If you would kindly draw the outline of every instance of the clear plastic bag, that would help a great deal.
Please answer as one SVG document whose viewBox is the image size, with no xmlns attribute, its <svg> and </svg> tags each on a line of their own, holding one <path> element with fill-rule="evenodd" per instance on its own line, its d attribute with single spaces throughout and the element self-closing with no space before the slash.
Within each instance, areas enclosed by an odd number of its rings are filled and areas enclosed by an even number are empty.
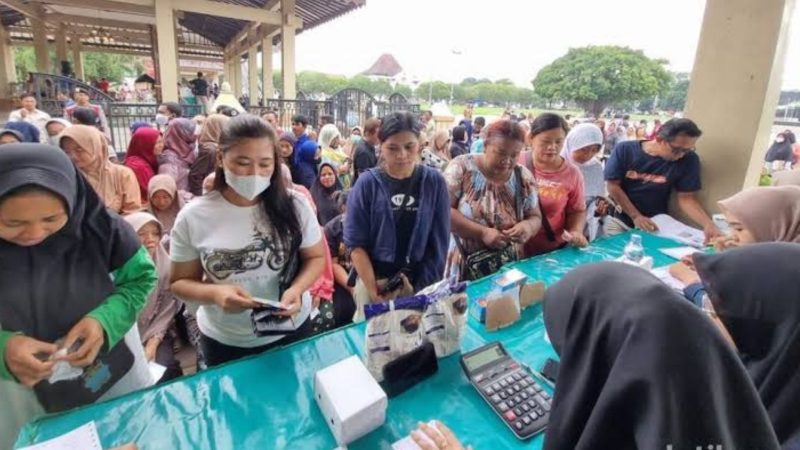
<svg viewBox="0 0 800 450">
<path fill-rule="evenodd" d="M 465 331 L 467 315 L 467 304 L 466 283 L 452 283 L 447 279 L 421 290 L 420 294 L 428 297 L 428 303 L 423 318 L 423 326 L 426 338 L 433 344 L 438 358 L 450 355 L 460 350 L 460 343 Z"/>
<path fill-rule="evenodd" d="M 383 381 L 383 367 L 390 362 L 420 346 L 424 340 L 424 331 L 422 325 L 423 314 L 427 305 L 427 296 L 414 296 L 387 302 L 365 305 L 365 314 L 368 321 L 366 331 L 366 366 L 375 379 L 379 382 Z"/>
</svg>

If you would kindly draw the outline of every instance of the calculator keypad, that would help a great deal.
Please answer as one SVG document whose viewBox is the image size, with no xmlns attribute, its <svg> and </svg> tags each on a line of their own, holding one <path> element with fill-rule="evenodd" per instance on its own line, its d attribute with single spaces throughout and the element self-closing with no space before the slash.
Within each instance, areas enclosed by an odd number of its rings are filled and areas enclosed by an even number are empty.
<svg viewBox="0 0 800 450">
<path fill-rule="evenodd" d="M 551 397 L 529 374 L 521 370 L 517 365 L 512 363 L 509 367 L 489 373 L 480 389 L 487 400 L 518 438 L 527 439 L 544 429 L 547 424 L 551 407 Z"/>
</svg>

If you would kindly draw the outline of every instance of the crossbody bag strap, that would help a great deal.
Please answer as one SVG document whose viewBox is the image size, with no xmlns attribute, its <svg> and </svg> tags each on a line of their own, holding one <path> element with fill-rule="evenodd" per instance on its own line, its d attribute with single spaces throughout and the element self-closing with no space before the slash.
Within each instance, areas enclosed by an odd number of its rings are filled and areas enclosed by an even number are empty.
<svg viewBox="0 0 800 450">
<path fill-rule="evenodd" d="M 544 228 L 546 237 L 551 242 L 556 242 L 556 237 L 551 225 L 543 208 L 541 198 L 538 194 L 538 180 L 536 177 L 536 171 L 535 166 L 533 162 L 532 151 L 526 152 L 526 159 L 529 166 L 530 166 L 533 177 L 536 182 L 537 186 L 537 201 L 539 208 L 541 216 L 542 227 Z"/>
</svg>

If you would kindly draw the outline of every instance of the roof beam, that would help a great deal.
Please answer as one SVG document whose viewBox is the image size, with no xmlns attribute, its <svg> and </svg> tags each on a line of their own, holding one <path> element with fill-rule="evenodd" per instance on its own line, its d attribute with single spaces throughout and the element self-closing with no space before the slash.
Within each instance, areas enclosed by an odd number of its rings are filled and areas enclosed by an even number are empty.
<svg viewBox="0 0 800 450">
<path fill-rule="evenodd" d="M 246 39 L 240 42 L 234 41 L 225 48 L 226 54 L 235 54 L 242 53 L 251 47 L 251 46 L 260 44 L 265 38 L 272 36 L 280 32 L 280 26 L 270 26 L 262 24 L 261 28 L 255 33 L 249 33 Z"/>
<path fill-rule="evenodd" d="M 214 16 L 275 25 L 281 25 L 283 21 L 282 15 L 265 9 L 212 1 L 210 0 L 172 0 L 172 4 L 173 8 L 182 11 L 203 14 Z M 302 27 L 302 20 L 296 16 L 289 17 L 289 26 Z"/>
<path fill-rule="evenodd" d="M 138 30 L 149 31 L 149 27 L 146 23 L 122 21 L 106 19 L 101 19 L 89 17 L 63 14 L 45 14 L 45 20 L 49 22 L 59 22 L 70 23 L 119 28 L 131 30 Z M 5 2 L 9 0 L 1 0 Z"/>
<path fill-rule="evenodd" d="M 42 20 L 42 15 L 39 10 L 35 6 L 24 3 L 18 0 L 0 0 L 0 4 L 4 4 L 10 8 L 15 10 L 30 18 L 38 20 Z"/>
<path fill-rule="evenodd" d="M 147 39 L 149 43 L 150 37 L 151 37 L 149 33 L 139 32 L 128 30 L 114 29 L 108 31 L 115 39 L 119 38 L 128 39 Z M 80 24 L 74 24 L 69 27 L 72 31 L 79 33 L 84 37 L 93 30 L 96 30 L 96 27 L 90 25 Z"/>
<path fill-rule="evenodd" d="M 154 15 L 154 6 L 152 3 L 148 6 L 119 1 L 97 0 L 28 0 L 32 2 L 45 2 L 51 5 L 76 7 L 130 13 L 150 16 Z"/>
<path fill-rule="evenodd" d="M 242 29 L 229 43 L 228 41 L 228 45 L 232 49 L 234 44 L 240 41 L 249 34 L 251 30 L 255 28 L 259 25 L 258 22 L 250 22 L 250 24 Z M 274 12 L 279 10 L 281 5 L 281 0 L 269 0 L 263 5 L 265 10 Z M 277 27 L 276 31 L 280 29 Z"/>
</svg>

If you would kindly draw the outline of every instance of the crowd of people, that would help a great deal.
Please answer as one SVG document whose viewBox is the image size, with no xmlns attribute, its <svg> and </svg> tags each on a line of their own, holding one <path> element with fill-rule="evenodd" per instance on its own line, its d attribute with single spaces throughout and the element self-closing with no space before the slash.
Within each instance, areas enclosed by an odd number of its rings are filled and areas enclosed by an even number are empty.
<svg viewBox="0 0 800 450">
<path fill-rule="evenodd" d="M 670 443 L 719 443 L 728 448 L 798 448 L 800 421 L 794 407 L 800 403 L 800 319 L 797 265 L 768 263 L 800 257 L 800 181 L 746 190 L 719 203 L 732 232 L 724 236 L 696 196 L 702 188 L 697 143 L 703 133 L 692 120 L 680 118 L 656 124 L 648 133 L 646 124 L 629 125 L 626 118 L 572 123 L 552 112 L 533 117 L 473 118 L 470 107 L 452 131 L 436 126 L 431 113 L 395 112 L 342 132 L 330 116 L 320 117 L 320 130 L 313 130 L 307 117 L 295 114 L 287 131 L 277 126 L 277 114 L 218 113 L 184 119 L 179 103 L 163 103 L 152 122 L 136 124 L 123 162 L 115 162 L 102 129 L 102 108 L 92 108 L 79 92 L 63 119 L 53 119 L 37 109 L 34 96 L 26 96 L 0 137 L 0 276 L 13 286 L 0 303 L 0 388 L 21 405 L 9 424 L 0 424 L 4 436 L 41 411 L 60 411 L 114 397 L 183 375 L 175 354 L 180 340 L 193 349 L 200 370 L 261 352 L 364 319 L 363 305 L 410 295 L 448 276 L 470 281 L 490 275 L 507 263 L 571 246 L 584 247 L 596 238 L 635 229 L 657 231 L 653 216 L 668 213 L 670 197 L 721 251 L 718 255 L 689 258 L 670 269 L 686 286 L 684 301 L 646 272 L 610 262 L 574 270 L 548 291 L 544 310 L 546 329 L 562 361 L 557 386 L 582 386 L 586 389 L 557 389 L 545 448 L 657 448 Z M 96 390 L 71 381 L 67 390 L 47 389 L 55 369 L 64 364 L 76 367 L 110 366 L 111 376 Z M 271 301 L 270 322 L 278 330 L 262 334 L 255 325 Z M 438 449 L 458 445 L 453 432 L 435 434 Z M 149 380 L 148 361 L 168 368 L 160 380 Z M 691 402 L 678 408 L 676 397 Z"/>
</svg>

